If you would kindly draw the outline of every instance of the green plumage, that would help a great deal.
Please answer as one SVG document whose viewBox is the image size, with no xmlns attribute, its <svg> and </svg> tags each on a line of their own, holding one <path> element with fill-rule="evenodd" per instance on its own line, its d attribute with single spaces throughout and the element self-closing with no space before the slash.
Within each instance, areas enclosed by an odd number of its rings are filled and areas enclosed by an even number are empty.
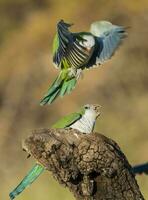
<svg viewBox="0 0 148 200">
<path fill-rule="evenodd" d="M 11 200 L 12 200 L 18 195 L 28 186 L 32 184 L 44 170 L 44 167 L 39 164 L 35 164 L 35 165 L 28 173 L 23 179 L 20 183 L 9 195 Z M 79 119 L 80 119 L 84 112 L 84 108 L 81 108 L 79 112 L 73 113 L 66 116 L 61 119 L 55 123 L 52 127 L 53 128 L 65 128 L 69 126 L 73 123 Z"/>
<path fill-rule="evenodd" d="M 73 113 L 66 116 L 55 123 L 52 127 L 53 128 L 64 128 L 68 127 L 76 121 L 80 119 L 84 113 L 84 109 L 82 108 L 80 111 L 80 112 Z"/>
<path fill-rule="evenodd" d="M 75 86 L 77 81 L 75 77 L 71 77 L 69 78 L 68 74 L 67 69 L 63 69 L 60 74 L 53 83 L 49 89 L 47 93 L 43 99 L 41 100 L 40 105 L 45 105 L 46 103 L 51 104 L 56 98 L 56 97 L 60 95 L 61 97 L 65 95 L 66 94 L 70 93 L 71 90 L 74 89 Z M 66 68 L 66 65 L 63 66 Z"/>
<path fill-rule="evenodd" d="M 58 34 L 56 34 L 53 41 L 53 52 L 52 50 L 53 56 L 55 54 L 58 49 L 59 45 L 59 43 Z"/>
<path fill-rule="evenodd" d="M 46 94 L 43 98 L 40 103 L 40 105 L 50 104 L 59 96 L 63 97 L 66 94 L 68 94 L 74 89 L 77 82 L 77 78 L 75 75 L 71 74 L 69 70 L 71 67 L 71 65 L 67 59 L 65 55 L 64 57 L 63 54 L 64 48 L 66 48 L 72 38 L 72 36 L 68 30 L 69 24 L 64 23 L 62 26 L 57 28 L 57 32 L 55 35 L 53 42 L 53 51 L 52 51 L 54 56 L 53 61 L 56 65 L 57 68 L 61 68 L 59 69 L 61 70 L 59 75 L 56 79 L 52 84 Z M 79 42 L 80 41 L 84 41 L 83 40 L 80 33 L 77 38 Z M 56 63 L 57 61 L 58 63 L 58 64 Z M 66 28 L 66 32 L 65 30 Z"/>
<path fill-rule="evenodd" d="M 28 173 L 20 183 L 9 195 L 11 200 L 12 200 L 18 195 L 28 186 L 32 184 L 44 170 L 44 169 L 41 165 L 37 164 L 35 164 L 35 165 Z"/>
<path fill-rule="evenodd" d="M 41 105 L 50 104 L 59 96 L 63 97 L 66 94 L 68 94 L 74 89 L 78 79 L 79 79 L 81 71 L 85 69 L 88 69 L 94 66 L 99 66 L 111 58 L 121 43 L 126 34 L 124 27 L 115 25 L 107 21 L 97 21 L 92 23 L 89 32 L 82 32 L 74 33 L 69 30 L 72 24 L 68 24 L 61 20 L 57 24 L 56 34 L 53 41 L 53 62 L 60 71 L 60 76 L 58 78 L 59 80 L 58 85 L 55 81 L 50 87 L 47 93 L 41 101 Z M 67 71 L 65 77 L 61 76 L 63 74 L 63 70 Z"/>
</svg>

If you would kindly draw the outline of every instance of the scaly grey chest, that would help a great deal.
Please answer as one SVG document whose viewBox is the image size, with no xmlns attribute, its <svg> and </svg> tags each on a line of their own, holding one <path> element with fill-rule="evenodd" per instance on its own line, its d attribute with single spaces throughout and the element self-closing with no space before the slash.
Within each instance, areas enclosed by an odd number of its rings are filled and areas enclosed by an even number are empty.
<svg viewBox="0 0 148 200">
<path fill-rule="evenodd" d="M 85 113 L 80 119 L 70 126 L 71 128 L 79 130 L 80 132 L 87 133 L 91 133 L 93 131 L 96 119 L 96 115 L 95 111 L 90 109 L 91 110 L 86 110 Z"/>
</svg>

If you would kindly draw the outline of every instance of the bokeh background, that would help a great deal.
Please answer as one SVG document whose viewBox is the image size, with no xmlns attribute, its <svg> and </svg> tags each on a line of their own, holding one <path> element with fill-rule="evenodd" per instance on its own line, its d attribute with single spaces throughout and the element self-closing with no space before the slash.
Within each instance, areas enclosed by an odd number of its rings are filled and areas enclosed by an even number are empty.
<svg viewBox="0 0 148 200">
<path fill-rule="evenodd" d="M 26 159 L 27 154 L 21 150 L 21 141 L 34 129 L 45 127 L 50 127 L 52 123 L 68 113 L 78 110 L 81 105 L 88 103 L 100 103 L 103 107 L 101 116 L 97 123 L 96 130 L 115 140 L 120 146 L 132 165 L 148 161 L 148 0 L 81 0 L 17 0 L 0 0 L 0 162 L 0 199 L 3 200 L 9 199 L 8 194 L 20 181 L 29 169 L 33 166 L 34 162 L 33 158 Z M 52 41 L 55 31 L 56 23 L 61 19 L 76 24 L 72 27 L 72 31 L 89 30 L 90 23 L 97 20 L 108 20 L 116 24 L 127 26 L 129 35 L 119 50 L 111 60 L 99 68 L 84 72 L 84 78 L 80 80 L 76 88 L 70 95 L 58 100 L 50 106 L 40 107 L 39 102 L 49 86 L 59 72 L 53 67 L 51 51 L 52 47 Z M 30 188 L 25 190 L 17 199 L 22 200 L 41 199 L 46 200 L 50 199 L 55 200 L 74 200 L 69 191 L 58 185 L 49 172 L 45 172 Z M 137 177 L 140 188 L 146 199 L 148 199 L 148 177 L 143 175 Z"/>
</svg>

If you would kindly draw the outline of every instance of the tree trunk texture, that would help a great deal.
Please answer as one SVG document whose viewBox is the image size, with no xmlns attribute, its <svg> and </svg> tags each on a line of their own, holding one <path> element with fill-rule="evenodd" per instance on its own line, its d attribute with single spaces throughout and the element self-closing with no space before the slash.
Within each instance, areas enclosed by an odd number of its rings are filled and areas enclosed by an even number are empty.
<svg viewBox="0 0 148 200">
<path fill-rule="evenodd" d="M 51 171 L 56 180 L 61 184 L 69 189 L 74 195 L 77 200 L 145 200 L 140 191 L 131 167 L 126 158 L 117 144 L 112 140 L 98 133 L 87 134 L 80 133 L 79 131 L 72 129 L 42 129 L 34 131 L 32 135 L 26 139 L 23 143 L 23 148 L 31 155 L 42 165 L 48 170 Z"/>
</svg>

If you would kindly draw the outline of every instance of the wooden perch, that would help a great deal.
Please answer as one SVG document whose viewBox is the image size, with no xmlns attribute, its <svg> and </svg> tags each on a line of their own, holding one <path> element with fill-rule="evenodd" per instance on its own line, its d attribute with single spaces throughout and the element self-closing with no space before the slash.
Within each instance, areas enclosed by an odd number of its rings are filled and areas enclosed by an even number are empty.
<svg viewBox="0 0 148 200">
<path fill-rule="evenodd" d="M 48 170 L 52 172 L 53 175 L 59 183 L 69 188 L 74 195 L 77 200 L 144 200 L 134 176 L 132 169 L 125 156 L 122 152 L 117 144 L 112 140 L 102 135 L 97 133 L 87 134 L 83 134 L 76 130 L 72 129 L 43 129 L 41 130 L 34 131 L 34 133 L 24 141 L 23 148 Z"/>
</svg>

